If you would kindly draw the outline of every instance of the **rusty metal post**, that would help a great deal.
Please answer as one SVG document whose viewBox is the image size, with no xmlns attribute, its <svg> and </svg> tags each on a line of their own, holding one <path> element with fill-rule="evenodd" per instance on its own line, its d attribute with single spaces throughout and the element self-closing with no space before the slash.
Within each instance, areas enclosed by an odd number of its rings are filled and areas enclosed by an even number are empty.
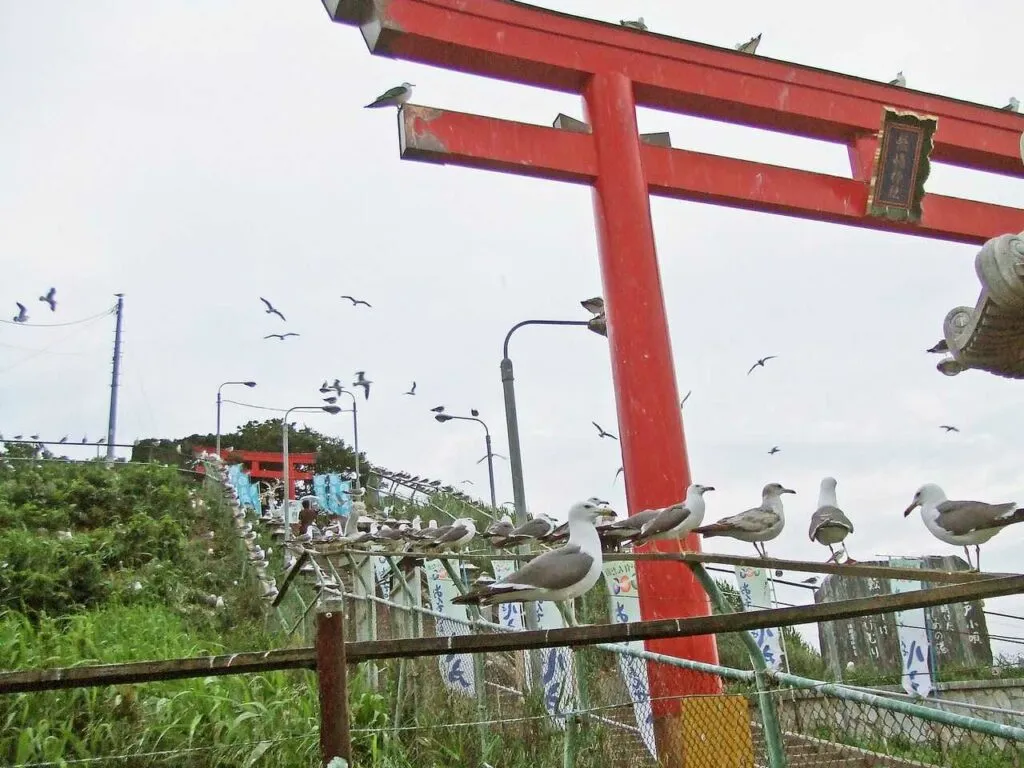
<svg viewBox="0 0 1024 768">
<path fill-rule="evenodd" d="M 347 697 L 347 677 L 345 643 L 344 601 L 340 600 L 329 600 L 320 605 L 317 615 L 316 651 L 319 696 L 321 715 L 320 738 L 322 765 L 326 766 L 334 757 L 340 757 L 351 763 L 351 746 Z"/>
</svg>

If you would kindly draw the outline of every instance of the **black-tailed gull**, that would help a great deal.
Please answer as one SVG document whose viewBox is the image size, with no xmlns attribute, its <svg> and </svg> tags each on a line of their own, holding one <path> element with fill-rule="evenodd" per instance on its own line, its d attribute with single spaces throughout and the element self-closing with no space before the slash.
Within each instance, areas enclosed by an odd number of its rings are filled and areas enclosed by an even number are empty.
<svg viewBox="0 0 1024 768">
<path fill-rule="evenodd" d="M 713 486 L 705 486 L 698 484 L 692 484 L 688 487 L 685 500 L 658 510 L 656 515 L 643 525 L 638 535 L 630 542 L 634 547 L 653 540 L 673 538 L 682 539 L 699 527 L 703 521 L 705 509 L 704 493 L 715 490 Z"/>
<path fill-rule="evenodd" d="M 854 532 L 854 526 L 847 516 L 838 506 L 836 494 L 837 479 L 830 477 L 826 477 L 821 480 L 817 508 L 811 517 L 809 527 L 809 536 L 810 540 L 829 547 L 832 555 L 827 562 L 838 559 L 839 553 L 834 549 L 834 545 L 842 543 L 848 535 Z M 847 562 L 854 562 L 847 552 Z"/>
<path fill-rule="evenodd" d="M 508 535 L 506 541 L 506 546 L 516 546 L 530 540 L 543 538 L 552 532 L 556 527 L 556 522 L 542 512 L 525 523 L 513 529 Z"/>
<path fill-rule="evenodd" d="M 980 544 L 989 541 L 1007 525 L 1024 521 L 1024 509 L 1018 509 L 1015 502 L 992 504 L 971 500 L 948 500 L 944 492 L 938 485 L 930 483 L 920 487 L 915 494 L 912 502 L 903 513 L 907 517 L 915 508 L 920 507 L 922 520 L 929 532 L 939 540 L 951 545 L 963 547 L 970 567 L 971 561 L 968 547 L 974 545 L 976 554 L 974 569 L 980 571 Z"/>
<path fill-rule="evenodd" d="M 404 82 L 400 85 L 389 89 L 376 98 L 373 102 L 367 104 L 365 108 L 380 108 L 390 106 L 395 106 L 400 109 L 411 97 L 414 84 Z"/>
<path fill-rule="evenodd" d="M 490 605 L 499 603 L 527 601 L 546 601 L 561 602 L 571 600 L 588 592 L 601 577 L 603 560 L 601 545 L 595 526 L 599 520 L 616 514 L 610 507 L 588 499 L 573 505 L 568 514 L 569 540 L 564 546 L 544 553 L 531 560 L 522 568 L 506 577 L 453 599 L 453 603 Z"/>
<path fill-rule="evenodd" d="M 694 531 L 706 537 L 725 536 L 752 543 L 762 557 L 767 557 L 763 544 L 777 537 L 784 528 L 785 522 L 781 495 L 786 494 L 796 494 L 794 490 L 788 489 L 777 483 L 769 483 L 763 487 L 761 505 L 729 517 L 707 526 L 699 527 Z"/>
</svg>

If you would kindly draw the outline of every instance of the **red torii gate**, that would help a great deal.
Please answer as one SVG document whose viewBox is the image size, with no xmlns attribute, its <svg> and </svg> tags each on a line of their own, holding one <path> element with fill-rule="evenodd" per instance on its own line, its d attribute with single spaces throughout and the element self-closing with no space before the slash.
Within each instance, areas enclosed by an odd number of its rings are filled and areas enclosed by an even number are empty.
<svg viewBox="0 0 1024 768">
<path fill-rule="evenodd" d="M 930 160 L 1024 178 L 1018 147 L 1024 124 L 1021 115 L 848 76 L 573 16 L 505 0 L 321 0 L 333 21 L 358 26 L 371 53 L 581 95 L 588 113 L 589 134 L 406 104 L 398 115 L 402 158 L 480 168 L 592 186 L 628 505 L 631 513 L 682 499 L 690 478 L 649 206 L 651 194 L 978 245 L 996 235 L 1024 230 L 1024 210 L 928 193 L 919 220 L 898 221 L 867 214 L 884 107 L 937 120 Z M 846 178 L 648 144 L 637 135 L 636 105 L 840 143 L 848 147 L 852 173 Z M 685 567 L 676 564 L 638 563 L 641 609 L 644 619 L 708 614 L 708 599 Z M 721 691 L 716 678 L 663 667 L 650 670 L 652 697 Z M 712 663 L 718 662 L 713 636 L 650 643 L 651 650 Z M 674 753 L 676 701 L 655 701 L 656 732 L 662 756 Z M 699 551 L 696 535 L 685 544 Z"/>
</svg>

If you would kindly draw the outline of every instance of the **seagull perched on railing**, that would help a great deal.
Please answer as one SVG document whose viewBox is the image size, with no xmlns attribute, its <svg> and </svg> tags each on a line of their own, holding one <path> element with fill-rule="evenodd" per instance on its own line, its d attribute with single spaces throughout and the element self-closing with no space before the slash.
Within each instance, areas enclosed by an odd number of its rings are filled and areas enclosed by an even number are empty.
<svg viewBox="0 0 1024 768">
<path fill-rule="evenodd" d="M 18 307 L 19 313 L 12 317 L 13 322 L 18 323 L 23 323 L 28 320 L 28 316 L 26 307 L 20 302 L 16 302 L 16 306 Z"/>
<path fill-rule="evenodd" d="M 826 477 L 821 480 L 817 508 L 811 517 L 809 527 L 809 539 L 818 543 L 828 546 L 832 554 L 828 562 L 834 560 L 838 561 L 839 554 L 834 550 L 834 545 L 842 543 L 848 535 L 855 531 L 852 523 L 843 511 L 839 508 L 835 492 L 837 481 L 831 477 Z M 854 562 L 847 552 L 847 563 Z"/>
<path fill-rule="evenodd" d="M 682 540 L 701 525 L 705 511 L 704 493 L 715 490 L 713 486 L 705 486 L 698 484 L 692 484 L 687 488 L 686 500 L 657 510 L 657 514 L 643 524 L 638 535 L 628 543 L 635 547 L 653 540 L 673 538 Z"/>
<path fill-rule="evenodd" d="M 1024 509 L 1018 509 L 1015 502 L 992 504 L 979 501 L 947 500 L 945 493 L 938 485 L 929 483 L 920 487 L 915 494 L 912 502 L 903 513 L 906 518 L 915 508 L 920 507 L 922 520 L 931 534 L 941 541 L 956 546 L 963 546 L 969 566 L 971 566 L 969 546 L 975 546 L 975 558 L 974 569 L 980 572 L 980 544 L 989 541 L 1007 525 L 1024 522 Z"/>
<path fill-rule="evenodd" d="M 550 534 L 556 527 L 556 522 L 545 514 L 541 513 L 536 515 L 530 520 L 515 528 L 507 535 L 504 546 L 510 547 L 519 545 L 532 540 L 539 540 Z"/>
<path fill-rule="evenodd" d="M 489 605 L 508 602 L 545 601 L 561 602 L 571 600 L 588 592 L 601 577 L 603 560 L 601 545 L 595 526 L 598 521 L 615 514 L 607 504 L 589 499 L 573 505 L 568 514 L 569 540 L 564 546 L 544 553 L 531 560 L 519 570 L 495 582 L 475 588 L 453 599 L 453 603 Z"/>
<path fill-rule="evenodd" d="M 777 483 L 769 483 L 763 487 L 761 505 L 729 517 L 707 526 L 699 527 L 694 531 L 706 537 L 725 536 L 752 543 L 761 557 L 767 557 L 763 543 L 778 537 L 785 525 L 785 520 L 781 495 L 786 494 L 796 494 L 794 490 L 788 489 Z"/>
<path fill-rule="evenodd" d="M 501 547 L 505 546 L 514 527 L 510 516 L 504 515 L 501 519 L 490 524 L 481 535 L 484 538 L 494 547 Z"/>
</svg>

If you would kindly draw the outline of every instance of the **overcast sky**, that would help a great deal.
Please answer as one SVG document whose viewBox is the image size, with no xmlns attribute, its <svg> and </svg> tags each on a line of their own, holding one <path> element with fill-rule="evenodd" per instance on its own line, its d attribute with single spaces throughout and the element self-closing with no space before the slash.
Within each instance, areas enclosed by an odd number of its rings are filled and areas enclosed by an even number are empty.
<svg viewBox="0 0 1024 768">
<path fill-rule="evenodd" d="M 318 1 L 222 0 L 200 3 L 34 3 L 0 0 L 0 253 L 5 258 L 0 305 L 8 320 L 21 300 L 37 322 L 71 321 L 95 315 L 125 293 L 125 339 L 119 441 L 213 431 L 215 390 L 222 380 L 255 378 L 258 389 L 225 389 L 225 397 L 273 407 L 317 404 L 320 381 L 364 370 L 374 383 L 369 402 L 360 402 L 360 444 L 374 463 L 456 483 L 466 478 L 486 498 L 483 434 L 473 423 L 436 424 L 427 409 L 444 403 L 453 414 L 478 408 L 494 434 L 496 452 L 508 454 L 498 365 L 504 333 L 526 318 L 585 319 L 578 301 L 601 293 L 590 190 L 582 187 L 399 160 L 394 110 L 363 110 L 378 93 L 405 80 L 416 83 L 415 103 L 549 125 L 557 112 L 583 116 L 580 98 L 370 56 L 357 30 L 331 23 Z M 944 378 L 924 350 L 941 337 L 944 313 L 978 298 L 973 261 L 978 248 L 653 198 L 652 209 L 681 395 L 692 388 L 684 419 L 694 480 L 718 488 L 707 500 L 709 521 L 755 505 L 765 482 L 780 481 L 799 493 L 786 499 L 789 527 L 769 548 L 771 555 L 822 559 L 829 554 L 806 538 L 821 476 L 837 476 L 839 500 L 858 527 L 849 544 L 854 557 L 953 553 L 900 513 L 921 483 L 939 482 L 951 497 L 1024 502 L 1023 384 L 974 371 Z M 898 14 L 844 13 L 830 27 L 819 2 L 680 4 L 651 0 L 598 5 L 606 22 L 642 16 L 654 31 L 727 47 L 764 32 L 759 54 L 886 82 L 902 69 L 910 88 L 998 106 L 1024 94 L 1019 52 L 1024 6 L 1013 0 L 905 1 Z M 576 499 L 598 494 L 625 508 L 618 443 L 597 437 L 592 420 L 617 433 L 609 359 L 603 339 L 578 328 L 520 330 L 512 341 L 529 507 L 561 517 Z M 96 438 L 105 432 L 113 317 L 57 329 L 0 325 L 0 432 Z M 849 176 L 846 148 L 641 109 L 640 131 L 670 131 L 675 146 Z M 1024 207 L 1024 181 L 934 165 L 927 190 Z M 985 569 L 1019 570 L 1020 527 L 1002 533 L 983 549 Z M 307 423 L 350 440 L 350 419 L 324 415 Z M 225 429 L 268 414 L 225 404 Z M 498 502 L 512 499 L 507 462 L 497 459 Z M 562 0 L 547 6 L 589 16 L 596 4 Z M 990 631 L 1021 635 L 1022 622 L 990 619 Z M 57 285 L 59 308 L 53 316 L 36 297 Z M 752 546 L 718 539 L 716 551 L 752 553 Z M 289 322 L 264 314 L 258 296 L 270 298 Z M 767 353 L 780 356 L 748 377 L 750 363 Z M 372 302 L 371 311 L 340 300 L 346 292 Z M 302 334 L 282 342 L 261 337 L 286 330 Z M 805 602 L 810 595 L 779 590 L 781 600 Z M 1024 600 L 998 604 L 1024 614 Z M 402 396 L 415 379 L 417 396 Z"/>
</svg>

